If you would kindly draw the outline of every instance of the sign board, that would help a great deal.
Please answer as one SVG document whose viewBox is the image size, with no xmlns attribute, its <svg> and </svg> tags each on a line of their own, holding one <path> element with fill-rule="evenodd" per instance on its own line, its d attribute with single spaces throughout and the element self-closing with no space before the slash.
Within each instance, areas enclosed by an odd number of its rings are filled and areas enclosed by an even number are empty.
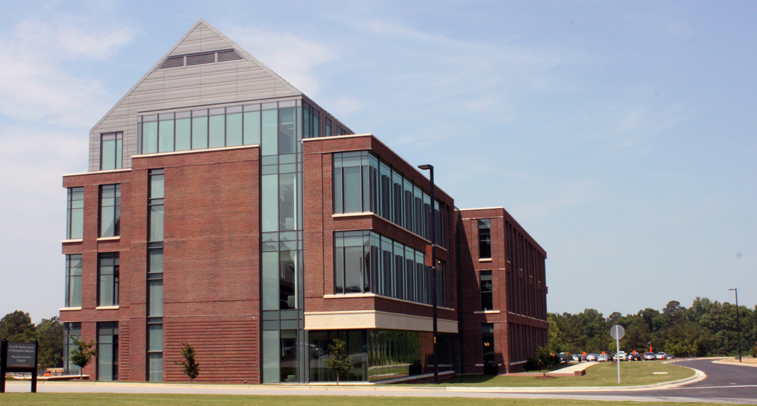
<svg viewBox="0 0 757 406">
<path fill-rule="evenodd" d="M 426 247 L 425 254 L 425 265 L 428 267 L 433 267 L 433 258 L 432 260 L 433 253 L 432 249 L 433 249 L 431 245 L 427 245 Z"/>
<path fill-rule="evenodd" d="M 14 343 L 8 342 L 7 361 L 6 368 L 36 368 L 35 361 L 36 347 L 36 343 Z"/>
<path fill-rule="evenodd" d="M 610 334 L 613 339 L 619 340 L 623 338 L 625 334 L 625 329 L 620 325 L 614 325 L 610 330 Z"/>
<path fill-rule="evenodd" d="M 36 394 L 37 378 L 37 342 L 31 343 L 15 343 L 9 342 L 4 338 L 0 343 L 0 393 L 5 393 L 5 376 L 7 372 L 26 372 L 31 373 L 31 392 Z"/>
</svg>

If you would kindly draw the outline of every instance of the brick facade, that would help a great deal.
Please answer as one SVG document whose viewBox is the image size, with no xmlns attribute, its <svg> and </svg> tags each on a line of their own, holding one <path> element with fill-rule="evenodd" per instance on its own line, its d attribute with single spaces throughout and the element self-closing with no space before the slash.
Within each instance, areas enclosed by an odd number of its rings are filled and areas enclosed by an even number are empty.
<svg viewBox="0 0 757 406">
<path fill-rule="evenodd" d="M 421 253 L 432 242 L 372 212 L 334 214 L 334 153 L 365 150 L 403 175 L 405 180 L 429 195 L 431 184 L 424 174 L 370 134 L 342 135 L 350 130 L 201 19 L 165 56 L 232 48 L 242 58 L 231 62 L 163 69 L 159 63 L 92 129 L 89 156 L 91 173 L 64 175 L 63 188 L 84 187 L 83 239 L 62 241 L 63 255 L 82 254 L 81 308 L 62 308 L 62 322 L 80 323 L 83 338 L 97 338 L 98 323 L 118 322 L 118 380 L 149 381 L 148 350 L 148 309 L 149 183 L 151 170 L 164 169 L 162 348 L 163 381 L 187 381 L 178 363 L 182 341 L 195 346 L 201 366 L 200 382 L 262 383 L 264 371 L 264 333 L 283 331 L 261 321 L 266 317 L 278 325 L 284 316 L 272 309 L 263 310 L 263 263 L 262 224 L 264 175 L 295 172 L 303 177 L 294 194 L 301 197 L 302 225 L 302 267 L 304 288 L 297 313 L 298 339 L 306 338 L 308 315 L 380 314 L 389 317 L 398 330 L 420 332 L 417 352 L 426 373 L 433 345 L 430 332 L 431 305 L 374 294 L 335 294 L 335 232 L 369 230 Z M 446 264 L 447 304 L 438 308 L 438 319 L 445 327 L 456 373 L 483 373 L 481 325 L 492 323 L 498 373 L 516 372 L 547 338 L 545 252 L 503 208 L 458 210 L 452 197 L 437 187 L 434 196 L 442 208 L 445 242 L 434 251 L 438 261 Z M 276 109 L 296 109 L 297 123 L 257 137 L 263 144 L 136 155 L 142 135 L 142 120 L 169 120 L 213 114 L 237 114 Z M 119 306 L 98 307 L 98 254 L 120 253 Z M 101 185 L 121 184 L 120 236 L 98 239 Z M 123 132 L 123 162 L 127 169 L 100 171 L 100 132 Z M 481 312 L 479 277 L 483 270 L 493 271 L 493 311 Z M 478 219 L 491 219 L 491 259 L 479 259 Z M 297 134 L 285 163 L 265 147 L 287 141 L 287 130 Z M 317 114 L 319 138 L 306 138 L 306 113 Z M 94 378 L 98 376 L 96 360 L 82 371 Z M 252 76 L 258 85 L 248 93 L 240 93 Z M 322 325 L 320 330 L 348 330 L 354 327 L 329 328 Z M 298 368 L 306 368 L 309 360 L 300 359 Z M 324 134 L 328 120 L 333 133 Z M 306 370 L 297 379 L 307 382 Z"/>
<path fill-rule="evenodd" d="M 485 323 L 494 325 L 494 343 L 499 374 L 521 371 L 526 360 L 535 356 L 537 347 L 546 345 L 549 325 L 547 321 L 546 296 L 547 292 L 545 268 L 546 252 L 502 207 L 482 209 L 462 209 L 458 211 L 457 225 L 461 305 L 458 310 L 463 321 L 462 341 L 471 344 L 464 347 L 463 371 L 469 373 L 484 373 L 481 325 Z M 480 258 L 478 219 L 491 219 L 491 258 Z M 480 271 L 492 271 L 493 309 L 486 311 L 481 309 Z"/>
</svg>

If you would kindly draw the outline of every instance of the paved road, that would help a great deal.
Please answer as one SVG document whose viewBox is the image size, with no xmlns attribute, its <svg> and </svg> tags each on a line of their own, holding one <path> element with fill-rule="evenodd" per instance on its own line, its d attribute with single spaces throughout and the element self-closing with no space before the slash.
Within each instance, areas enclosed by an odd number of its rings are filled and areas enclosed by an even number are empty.
<svg viewBox="0 0 757 406">
<path fill-rule="evenodd" d="M 497 392 L 493 387 L 491 392 L 473 392 L 449 391 L 444 388 L 426 388 L 399 387 L 390 385 L 339 387 L 271 385 L 213 385 L 102 383 L 39 383 L 38 392 L 97 393 L 152 393 L 175 394 L 228 394 L 251 395 L 324 395 L 371 396 L 448 397 L 508 398 L 554 399 L 621 401 L 641 401 L 658 402 L 662 401 L 699 402 L 726 404 L 757 404 L 757 368 L 733 365 L 713 364 L 711 360 L 694 360 L 690 361 L 679 361 L 679 364 L 701 370 L 708 375 L 705 380 L 671 389 L 652 389 L 588 391 L 576 392 L 574 388 L 569 392 L 542 390 L 527 393 Z M 6 390 L 10 392 L 29 392 L 29 383 L 8 383 Z"/>
<path fill-rule="evenodd" d="M 640 395 L 646 397 L 655 397 L 661 400 L 670 398 L 687 399 L 694 401 L 708 400 L 714 403 L 734 403 L 757 404 L 757 368 L 748 366 L 713 363 L 712 360 L 685 360 L 676 362 L 679 365 L 694 368 L 704 372 L 708 376 L 704 380 L 686 385 L 677 388 L 635 391 L 617 391 L 612 394 L 619 396 L 629 396 Z M 588 392 L 584 395 L 597 395 L 606 396 L 608 392 Z"/>
</svg>

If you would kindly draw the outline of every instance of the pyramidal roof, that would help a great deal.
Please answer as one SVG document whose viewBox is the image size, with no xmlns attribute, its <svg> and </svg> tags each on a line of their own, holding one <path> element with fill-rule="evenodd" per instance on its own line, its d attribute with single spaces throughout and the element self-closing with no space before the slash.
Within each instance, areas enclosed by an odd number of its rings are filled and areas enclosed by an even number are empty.
<svg viewBox="0 0 757 406">
<path fill-rule="evenodd" d="M 194 89 L 186 83 L 192 80 L 192 75 L 185 75 L 181 86 L 185 92 L 195 92 L 188 96 L 184 95 L 176 95 L 177 103 L 180 98 L 185 105 L 219 103 L 221 96 L 225 101 L 246 100 L 269 97 L 301 96 L 301 92 L 203 19 L 199 19 L 189 30 L 116 104 L 92 129 L 93 132 L 107 130 L 99 127 L 116 113 L 128 106 L 129 114 L 133 114 L 135 109 L 142 111 L 155 109 L 172 108 L 171 93 L 175 90 L 168 84 L 164 84 L 162 89 L 156 89 L 160 84 L 169 82 L 165 75 L 174 74 L 173 69 L 165 69 L 168 60 L 181 60 L 180 55 L 195 55 L 213 51 L 232 50 L 239 56 L 233 55 L 234 60 L 240 65 L 226 71 L 233 71 L 235 76 L 224 83 L 210 83 L 213 81 L 203 80 L 198 73 Z M 213 89 L 225 88 L 223 97 Z M 162 96 L 158 95 L 156 90 L 162 91 Z M 234 90 L 229 90 L 230 86 L 235 86 Z M 129 99 L 136 94 L 135 100 Z M 220 59 L 220 55 L 211 57 Z M 220 74 L 229 72 L 214 72 Z"/>
</svg>

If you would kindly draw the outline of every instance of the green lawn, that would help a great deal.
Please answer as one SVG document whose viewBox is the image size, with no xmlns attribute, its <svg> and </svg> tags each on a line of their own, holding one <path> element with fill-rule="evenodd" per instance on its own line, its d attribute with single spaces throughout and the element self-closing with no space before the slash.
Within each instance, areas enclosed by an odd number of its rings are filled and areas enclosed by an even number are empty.
<svg viewBox="0 0 757 406">
<path fill-rule="evenodd" d="M 6 393 L 0 395 L 0 405 L 27 406 L 58 406 L 62 405 L 93 406 L 107 405 L 114 406 L 155 405 L 159 406 L 214 405 L 238 405 L 261 406 L 277 405 L 288 406 L 307 406 L 317 403 L 326 404 L 330 406 L 493 406 L 507 406 L 576 405 L 605 406 L 615 404 L 622 404 L 630 406 L 644 406 L 649 405 L 670 406 L 670 403 L 660 402 L 619 402 L 534 399 L 496 399 L 474 398 L 438 398 L 381 397 L 327 396 L 259 396 L 237 395 L 155 395 L 133 394 L 94 394 Z M 702 406 L 708 404 L 702 403 L 676 403 L 675 406 Z"/>
<path fill-rule="evenodd" d="M 556 386 L 565 387 L 588 386 L 618 386 L 617 379 L 617 366 L 609 362 L 603 362 L 586 369 L 586 375 L 579 377 L 556 377 L 549 379 L 543 379 L 530 376 L 521 376 L 514 374 L 503 376 L 461 376 L 442 382 L 443 386 L 470 386 L 493 387 L 541 387 Z M 647 361 L 643 362 L 621 362 L 621 386 L 644 385 L 677 380 L 694 376 L 694 371 L 688 368 L 677 366 L 673 364 L 665 364 L 655 361 Z M 665 375 L 654 375 L 653 372 L 669 372 Z"/>
</svg>

